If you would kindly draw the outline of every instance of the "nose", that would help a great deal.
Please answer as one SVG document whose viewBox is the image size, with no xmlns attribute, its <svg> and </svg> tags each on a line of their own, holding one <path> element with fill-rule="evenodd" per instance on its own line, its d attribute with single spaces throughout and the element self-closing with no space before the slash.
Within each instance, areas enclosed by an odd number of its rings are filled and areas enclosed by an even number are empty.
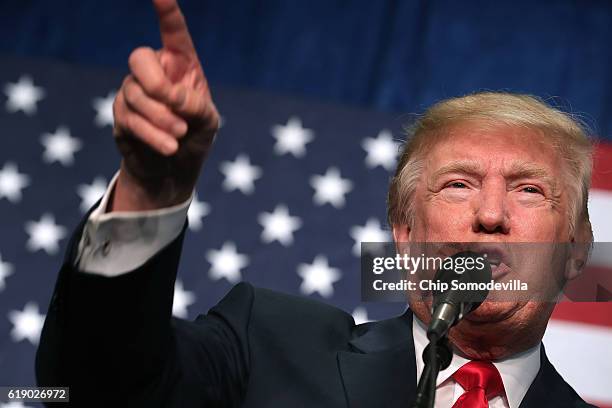
<svg viewBox="0 0 612 408">
<path fill-rule="evenodd" d="M 508 211 L 507 210 L 507 193 L 505 183 L 496 183 L 492 182 L 484 185 L 475 198 L 474 203 L 474 208 L 473 231 L 477 233 L 496 234 L 507 234 L 510 232 Z"/>
</svg>

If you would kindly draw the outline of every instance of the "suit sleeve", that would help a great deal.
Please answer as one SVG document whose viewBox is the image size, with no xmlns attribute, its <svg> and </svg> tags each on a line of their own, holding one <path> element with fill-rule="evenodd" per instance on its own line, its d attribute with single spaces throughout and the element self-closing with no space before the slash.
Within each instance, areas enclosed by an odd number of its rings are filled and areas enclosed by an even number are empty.
<svg viewBox="0 0 612 408">
<path fill-rule="evenodd" d="M 75 259 L 86 216 L 71 238 L 49 307 L 36 357 L 36 369 L 37 381 L 40 386 L 70 386 L 70 400 L 73 406 L 134 406 L 159 407 L 238 406 L 246 391 L 249 369 L 248 330 L 254 294 L 254 288 L 247 284 L 239 284 L 216 306 L 192 323 L 171 317 L 174 284 L 187 222 L 178 237 L 138 268 L 125 274 L 112 277 L 84 273 L 75 266 Z"/>
<path fill-rule="evenodd" d="M 178 236 L 187 217 L 189 208 L 193 195 L 184 202 L 174 206 L 153 210 L 133 212 L 106 212 L 110 200 L 119 174 L 118 170 L 111 181 L 99 203 L 90 213 L 78 246 L 77 262 L 80 269 L 89 273 L 103 275 L 111 277 L 129 272 L 141 266 L 149 259 Z"/>
</svg>

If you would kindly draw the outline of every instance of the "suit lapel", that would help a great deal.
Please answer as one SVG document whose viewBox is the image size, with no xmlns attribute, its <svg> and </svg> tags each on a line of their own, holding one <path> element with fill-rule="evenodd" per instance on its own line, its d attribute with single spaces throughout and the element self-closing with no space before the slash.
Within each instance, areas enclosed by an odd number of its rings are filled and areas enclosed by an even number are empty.
<svg viewBox="0 0 612 408">
<path fill-rule="evenodd" d="M 412 335 L 412 313 L 408 310 L 404 315 L 365 326 L 365 332 L 358 336 L 349 343 L 350 351 L 340 351 L 337 356 L 340 373 L 344 386 L 349 407 L 354 408 L 369 407 L 407 407 L 412 402 L 416 389 L 416 368 L 414 346 Z"/>
<path fill-rule="evenodd" d="M 544 353 L 544 346 L 542 343 L 540 354 L 540 369 L 522 400 L 519 408 L 528 408 L 551 407 L 558 406 L 551 401 L 555 398 L 547 388 L 547 383 L 549 382 L 548 375 L 544 374 L 549 370 L 544 364 L 550 364 Z"/>
<path fill-rule="evenodd" d="M 417 379 L 414 345 L 412 334 L 412 313 L 408 310 L 404 315 L 391 319 L 356 327 L 358 332 L 355 338 L 349 342 L 349 350 L 338 352 L 337 359 L 341 377 L 344 387 L 349 408 L 370 408 L 374 407 L 403 408 L 410 406 L 415 396 Z M 520 404 L 520 408 L 549 408 L 587 406 L 557 372 L 546 356 L 544 345 L 542 345 L 540 355 L 541 364 L 539 371 Z"/>
</svg>

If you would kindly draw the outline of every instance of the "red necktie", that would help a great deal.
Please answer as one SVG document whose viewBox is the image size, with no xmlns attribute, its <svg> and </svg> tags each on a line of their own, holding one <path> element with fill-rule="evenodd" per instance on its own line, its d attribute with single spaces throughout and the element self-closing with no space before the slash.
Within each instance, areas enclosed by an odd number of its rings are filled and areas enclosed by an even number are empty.
<svg viewBox="0 0 612 408">
<path fill-rule="evenodd" d="M 470 361 L 464 365 L 454 373 L 452 377 L 462 386 L 465 391 L 451 408 L 487 408 L 489 400 L 499 395 L 504 395 L 505 391 L 501 377 L 497 369 L 492 363 L 484 361 Z"/>
</svg>

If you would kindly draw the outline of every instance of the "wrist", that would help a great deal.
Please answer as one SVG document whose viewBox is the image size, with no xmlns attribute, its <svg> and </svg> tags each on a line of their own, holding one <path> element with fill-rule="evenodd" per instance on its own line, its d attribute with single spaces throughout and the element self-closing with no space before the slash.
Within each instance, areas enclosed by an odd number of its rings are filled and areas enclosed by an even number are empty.
<svg viewBox="0 0 612 408">
<path fill-rule="evenodd" d="M 194 188 L 193 183 L 186 183 L 179 184 L 174 178 L 169 176 L 161 178 L 148 180 L 140 180 L 132 176 L 122 162 L 120 171 L 113 191 L 110 198 L 106 212 L 122 211 L 129 212 L 144 211 L 170 207 L 184 202 L 190 198 Z"/>
</svg>

